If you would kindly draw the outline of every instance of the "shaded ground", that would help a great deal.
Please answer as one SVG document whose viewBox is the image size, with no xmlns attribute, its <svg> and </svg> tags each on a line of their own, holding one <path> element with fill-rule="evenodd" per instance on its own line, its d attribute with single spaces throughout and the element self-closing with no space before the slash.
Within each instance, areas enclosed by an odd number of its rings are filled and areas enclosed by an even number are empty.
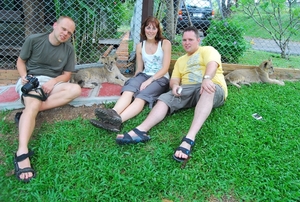
<svg viewBox="0 0 300 202">
<path fill-rule="evenodd" d="M 75 119 L 79 117 L 81 117 L 84 119 L 90 119 L 95 118 L 94 111 L 95 109 L 100 107 L 104 107 L 104 105 L 100 104 L 96 105 L 96 104 L 92 106 L 85 106 L 75 107 L 68 105 L 45 111 L 39 113 L 36 119 L 36 127 L 40 127 L 42 123 L 46 122 L 49 123 L 53 123 L 58 122 L 64 120 L 70 120 Z M 11 113 L 5 118 L 9 121 L 14 121 L 14 117 L 17 111 L 18 112 L 23 110 L 21 109 L 17 109 L 19 110 L 12 110 Z"/>
</svg>

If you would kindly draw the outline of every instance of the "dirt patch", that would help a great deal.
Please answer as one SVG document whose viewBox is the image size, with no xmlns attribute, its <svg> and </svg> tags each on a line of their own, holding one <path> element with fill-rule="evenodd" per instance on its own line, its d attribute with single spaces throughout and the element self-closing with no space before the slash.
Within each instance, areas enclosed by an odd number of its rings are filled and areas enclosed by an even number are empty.
<svg viewBox="0 0 300 202">
<path fill-rule="evenodd" d="M 91 106 L 86 106 L 74 107 L 70 105 L 66 105 L 61 107 L 59 107 L 45 111 L 39 113 L 36 119 L 36 128 L 41 126 L 42 123 L 53 123 L 65 120 L 71 120 L 80 117 L 84 119 L 90 119 L 95 118 L 94 111 L 97 108 L 101 108 L 105 106 L 102 104 L 95 105 L 97 104 L 95 104 Z M 22 111 L 22 109 L 17 109 L 19 110 L 12 110 L 6 118 L 9 122 L 10 121 L 14 122 L 14 117 L 16 113 Z"/>
</svg>

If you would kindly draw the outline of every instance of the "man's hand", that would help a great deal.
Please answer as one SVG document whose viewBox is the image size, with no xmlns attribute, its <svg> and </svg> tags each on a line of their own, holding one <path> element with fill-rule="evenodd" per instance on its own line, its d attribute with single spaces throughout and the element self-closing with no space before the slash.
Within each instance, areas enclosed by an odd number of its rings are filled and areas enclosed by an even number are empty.
<svg viewBox="0 0 300 202">
<path fill-rule="evenodd" d="M 21 76 L 22 81 L 21 79 L 22 85 L 25 85 L 28 81 L 26 78 L 26 74 L 25 76 Z"/>
<path fill-rule="evenodd" d="M 43 83 L 42 88 L 44 92 L 44 93 L 49 94 L 50 94 L 54 87 L 56 83 L 57 83 L 55 79 L 52 79 L 50 80 L 44 84 Z"/>
<path fill-rule="evenodd" d="M 173 95 L 178 96 L 179 96 L 181 95 L 177 93 L 178 89 L 179 88 L 181 87 L 177 84 L 174 84 L 172 87 L 172 91 Z"/>
<path fill-rule="evenodd" d="M 209 93 L 214 93 L 216 89 L 216 87 L 214 83 L 213 83 L 211 79 L 203 79 L 201 86 L 200 93 L 201 95 L 203 91 L 205 91 Z"/>
</svg>

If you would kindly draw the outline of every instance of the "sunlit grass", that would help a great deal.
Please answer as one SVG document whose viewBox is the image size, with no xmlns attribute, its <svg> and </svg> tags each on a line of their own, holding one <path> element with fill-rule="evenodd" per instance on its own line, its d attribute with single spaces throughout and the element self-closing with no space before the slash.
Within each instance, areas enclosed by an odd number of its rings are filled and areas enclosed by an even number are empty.
<svg viewBox="0 0 300 202">
<path fill-rule="evenodd" d="M 86 120 L 80 118 L 70 121 L 64 121 L 53 124 L 45 124 L 35 132 L 29 147 L 35 151 L 35 155 L 32 160 L 32 164 L 37 171 L 37 178 L 26 184 L 17 181 L 14 176 L 4 176 L 13 169 L 12 158 L 17 148 L 17 131 L 14 124 L 5 119 L 9 112 L 1 112 L 0 117 L 0 184 L 1 188 L 0 201 L 160 201 L 164 200 L 179 201 L 211 201 L 217 199 L 231 198 L 240 201 L 298 201 L 300 197 L 300 176 L 299 167 L 300 139 L 299 104 L 300 82 L 286 82 L 285 86 L 261 84 L 255 84 L 249 87 L 244 86 L 240 89 L 229 85 L 229 96 L 224 106 L 214 109 L 197 136 L 196 143 L 192 153 L 192 157 L 183 170 L 181 164 L 176 162 L 172 158 L 173 151 L 179 144 L 181 139 L 187 132 L 193 117 L 194 109 L 183 110 L 165 118 L 162 122 L 148 132 L 152 139 L 149 143 L 126 146 L 118 146 L 115 142 L 116 134 L 94 127 Z M 146 107 L 141 114 L 125 123 L 122 132 L 128 131 L 140 123 L 146 117 L 150 110 Z M 264 120 L 256 120 L 250 116 L 254 113 L 259 113 Z M 112 107 L 111 103 L 106 107 Z"/>
</svg>

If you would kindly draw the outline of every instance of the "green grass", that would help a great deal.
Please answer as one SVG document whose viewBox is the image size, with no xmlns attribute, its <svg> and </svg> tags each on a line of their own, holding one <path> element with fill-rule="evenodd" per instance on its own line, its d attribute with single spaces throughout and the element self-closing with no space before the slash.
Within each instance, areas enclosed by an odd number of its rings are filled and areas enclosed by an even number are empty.
<svg viewBox="0 0 300 202">
<path fill-rule="evenodd" d="M 280 54 L 273 53 L 261 51 L 251 50 L 249 50 L 244 53 L 244 54 L 240 59 L 239 64 L 252 65 L 258 65 L 263 61 L 267 59 L 272 58 L 273 65 L 274 67 L 287 68 L 293 68 L 300 69 L 300 64 L 299 62 L 300 56 L 290 56 L 289 59 L 284 59 L 280 57 Z"/>
<path fill-rule="evenodd" d="M 176 201 L 208 201 L 215 199 L 233 198 L 239 201 L 300 201 L 300 162 L 299 158 L 300 148 L 299 96 L 300 90 L 300 82 L 286 82 L 285 86 L 261 84 L 255 84 L 249 87 L 244 85 L 240 90 L 229 85 L 229 96 L 224 106 L 214 109 L 212 113 L 197 136 L 196 143 L 192 153 L 192 157 L 183 170 L 181 164 L 176 162 L 172 158 L 173 151 L 178 146 L 183 135 L 187 133 L 193 116 L 194 109 L 182 110 L 168 117 L 149 132 L 152 139 L 149 143 L 126 146 L 118 146 L 115 142 L 115 134 L 91 126 L 88 121 L 81 118 L 70 121 L 65 121 L 53 124 L 44 124 L 40 129 L 36 130 L 29 146 L 36 152 L 32 160 L 32 164 L 37 171 L 37 177 L 28 184 L 24 184 L 16 180 L 14 176 L 4 176 L 13 169 L 12 157 L 17 147 L 17 131 L 13 123 L 9 122 L 5 118 L 9 112 L 2 112 L 0 116 L 0 176 L 0 184 L 1 190 L 0 201 L 161 201 L 165 199 Z M 142 121 L 150 111 L 146 107 L 141 114 L 125 123 L 122 132 L 128 131 Z M 259 121 L 252 118 L 252 114 L 256 112 L 262 114 L 263 120 Z"/>
</svg>

